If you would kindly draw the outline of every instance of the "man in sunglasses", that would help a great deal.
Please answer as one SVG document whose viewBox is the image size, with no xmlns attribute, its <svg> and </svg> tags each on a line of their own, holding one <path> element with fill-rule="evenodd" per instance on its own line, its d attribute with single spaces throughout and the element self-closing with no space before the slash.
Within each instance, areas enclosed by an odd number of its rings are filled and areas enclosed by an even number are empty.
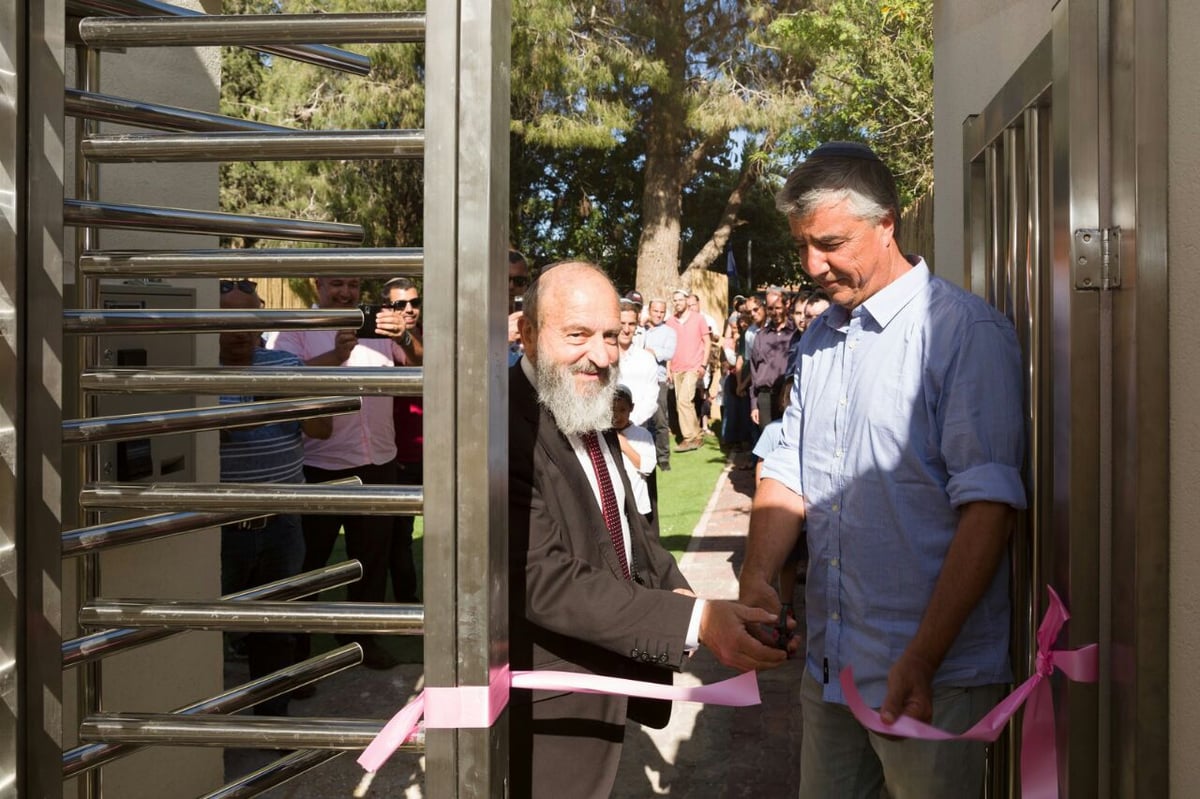
<svg viewBox="0 0 1200 799">
<path fill-rule="evenodd" d="M 423 485 L 423 399 L 418 397 L 394 397 L 393 402 L 393 418 L 395 431 L 397 482 L 404 485 Z M 423 332 L 420 325 L 421 311 L 421 295 L 414 282 L 403 276 L 386 281 L 381 291 L 382 300 L 403 321 L 404 331 L 395 341 L 401 350 L 395 359 L 397 365 L 417 366 L 423 364 Z M 413 550 L 414 516 L 393 516 L 394 532 L 388 567 L 396 603 L 417 603 L 421 601 Z"/>
<path fill-rule="evenodd" d="M 523 296 L 531 282 L 529 267 L 524 255 L 512 247 L 508 251 L 508 281 L 509 303 L 508 332 L 509 354 L 508 363 L 510 367 L 516 363 L 523 351 L 517 322 L 523 316 Z"/>
<path fill-rule="evenodd" d="M 366 396 L 358 413 L 333 416 L 333 434 L 325 441 L 306 440 L 304 470 L 307 482 L 320 483 L 347 477 L 359 477 L 364 484 L 396 485 L 396 448 L 392 397 Z M 306 549 L 303 571 L 325 567 L 340 532 L 344 527 L 347 556 L 363 563 L 363 577 L 348 587 L 348 598 L 354 602 L 384 602 L 393 535 L 393 518 L 386 515 L 306 515 L 303 520 Z M 355 330 L 316 330 L 282 331 L 272 344 L 273 348 L 294 353 L 308 366 L 391 367 L 408 361 L 417 342 L 403 313 L 389 306 L 377 314 L 376 338 L 359 338 Z M 361 301 L 361 286 L 358 277 L 317 277 L 318 306 L 323 309 L 356 309 Z M 339 637 L 340 641 L 356 640 L 364 647 L 364 665 L 373 669 L 390 669 L 399 661 L 372 636 Z M 299 655 L 308 657 L 310 642 L 308 636 L 299 636 Z"/>
</svg>

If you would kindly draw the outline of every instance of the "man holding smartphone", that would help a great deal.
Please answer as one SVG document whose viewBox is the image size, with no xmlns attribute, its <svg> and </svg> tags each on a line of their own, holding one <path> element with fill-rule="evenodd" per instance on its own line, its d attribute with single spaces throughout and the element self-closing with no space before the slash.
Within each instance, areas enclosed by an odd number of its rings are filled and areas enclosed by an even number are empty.
<svg viewBox="0 0 1200 799">
<path fill-rule="evenodd" d="M 308 483 L 318 483 L 346 477 L 359 477 L 364 484 L 397 484 L 396 451 L 392 396 L 363 396 L 360 412 L 333 417 L 333 433 L 327 440 L 305 440 L 304 475 Z M 303 526 L 306 550 L 302 571 L 325 567 L 340 531 L 344 527 L 347 556 L 363 563 L 363 578 L 348 586 L 348 598 L 354 602 L 384 602 L 394 518 L 384 515 L 304 515 Z M 408 353 L 417 345 L 404 314 L 388 306 L 377 311 L 375 338 L 359 337 L 359 330 L 305 330 L 280 332 L 271 348 L 291 352 L 309 366 L 391 367 L 398 363 L 410 363 Z M 318 306 L 323 309 L 358 308 L 361 300 L 361 280 L 351 277 L 317 277 Z M 372 636 L 338 637 L 359 642 L 364 648 L 364 665 L 373 669 L 390 669 L 399 661 Z M 300 660 L 309 655 L 311 643 L 309 636 L 298 636 Z"/>
</svg>

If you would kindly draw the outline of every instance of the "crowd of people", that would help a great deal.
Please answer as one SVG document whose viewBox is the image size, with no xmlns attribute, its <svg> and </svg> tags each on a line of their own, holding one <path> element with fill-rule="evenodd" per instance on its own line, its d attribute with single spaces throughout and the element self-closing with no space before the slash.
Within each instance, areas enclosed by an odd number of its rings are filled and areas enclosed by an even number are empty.
<svg viewBox="0 0 1200 799">
<path fill-rule="evenodd" d="M 555 669 L 663 683 L 701 646 L 738 671 L 773 668 L 792 655 L 804 658 L 800 797 L 955 797 L 979 795 L 984 771 L 984 744 L 900 740 L 867 731 L 851 716 L 837 676 L 850 664 L 863 694 L 889 724 L 903 714 L 961 733 L 991 708 L 1009 681 L 1006 546 L 1016 510 L 1025 507 L 1020 361 L 1013 325 L 980 299 L 938 277 L 898 247 L 899 203 L 890 169 L 865 145 L 835 142 L 818 148 L 792 172 L 776 199 L 815 291 L 788 292 L 776 287 L 738 298 L 720 322 L 703 313 L 700 297 L 683 289 L 645 302 L 637 291 L 621 296 L 599 265 L 574 260 L 545 265 L 534 279 L 522 254 L 509 253 L 509 661 L 514 670 Z M 720 408 L 722 444 L 731 452 L 753 448 L 760 462 L 737 600 L 697 596 L 659 540 L 654 472 L 671 468 L 671 456 L 699 449 L 714 405 Z M 514 690 L 508 705 L 511 796 L 598 799 L 611 792 L 628 719 L 662 727 L 671 703 L 614 695 Z M 409 399 L 364 398 L 362 410 L 321 427 L 279 425 L 267 480 L 323 480 L 353 475 L 370 484 L 420 480 L 420 403 Z M 295 547 L 302 529 L 304 569 L 323 565 L 340 526 L 350 555 L 364 562 L 364 579 L 351 588 L 351 599 L 382 602 L 390 573 L 398 602 L 420 600 L 412 559 L 412 520 L 320 516 L 228 531 L 242 545 L 222 553 L 231 577 L 248 573 L 232 561 L 256 557 L 285 572 L 299 562 L 244 545 L 248 535 L 277 534 L 279 548 Z M 283 332 L 266 349 L 253 340 L 222 335 L 222 362 L 384 366 L 423 362 L 419 289 L 408 280 L 386 283 L 374 338 L 349 331 Z M 321 308 L 355 308 L 361 300 L 359 280 L 320 277 L 316 284 Z M 803 638 L 779 581 L 807 554 Z M 232 437 L 223 479 L 243 479 L 256 464 L 251 444 Z M 225 281 L 221 299 L 244 307 L 257 301 L 249 281 Z M 388 668 L 395 660 L 371 638 L 361 638 L 370 668 Z"/>
</svg>

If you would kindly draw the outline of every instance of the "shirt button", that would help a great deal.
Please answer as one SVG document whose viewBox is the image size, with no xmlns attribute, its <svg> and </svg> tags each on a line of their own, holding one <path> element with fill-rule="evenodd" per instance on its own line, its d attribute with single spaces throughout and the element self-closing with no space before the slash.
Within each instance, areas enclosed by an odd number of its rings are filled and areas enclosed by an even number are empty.
<svg viewBox="0 0 1200 799">
<path fill-rule="evenodd" d="M 839 401 L 839 405 L 844 405 L 848 402 L 846 397 L 842 397 Z"/>
<path fill-rule="evenodd" d="M 835 612 L 831 613 L 830 617 L 833 621 L 837 621 L 840 620 L 840 615 L 837 611 L 833 611 Z"/>
<path fill-rule="evenodd" d="M 839 449 L 835 451 L 835 457 L 840 459 L 843 455 L 843 449 Z"/>
<path fill-rule="evenodd" d="M 833 504 L 830 509 L 834 512 L 838 512 L 840 508 L 841 507 L 837 504 Z"/>
<path fill-rule="evenodd" d="M 840 558 L 832 558 L 829 565 L 833 568 L 839 568 L 840 562 Z"/>
</svg>

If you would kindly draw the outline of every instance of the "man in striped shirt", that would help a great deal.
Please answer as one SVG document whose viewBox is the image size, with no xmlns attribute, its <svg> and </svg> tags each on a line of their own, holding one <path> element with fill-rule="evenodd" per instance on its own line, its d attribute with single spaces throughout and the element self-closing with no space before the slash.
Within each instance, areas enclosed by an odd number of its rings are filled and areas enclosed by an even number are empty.
<svg viewBox="0 0 1200 799">
<path fill-rule="evenodd" d="M 222 430 L 220 434 L 221 482 L 254 483 L 304 483 L 302 434 L 315 438 L 328 438 L 333 428 L 330 417 L 293 422 L 283 422 Z M 305 550 L 300 517 L 295 514 L 278 514 L 221 528 L 222 593 L 227 594 L 299 574 Z M 302 366 L 298 358 L 290 353 L 263 349 L 260 332 L 229 332 L 220 334 L 220 361 L 223 366 Z M 250 675 L 254 679 L 292 664 L 295 659 L 295 637 L 286 633 L 252 633 L 244 637 Z M 222 280 L 220 303 L 223 309 L 255 310 L 263 306 L 253 281 Z M 289 699 L 286 694 L 255 705 L 255 714 L 274 716 L 286 715 Z M 221 396 L 221 404 L 252 402 L 254 396 Z"/>
</svg>

